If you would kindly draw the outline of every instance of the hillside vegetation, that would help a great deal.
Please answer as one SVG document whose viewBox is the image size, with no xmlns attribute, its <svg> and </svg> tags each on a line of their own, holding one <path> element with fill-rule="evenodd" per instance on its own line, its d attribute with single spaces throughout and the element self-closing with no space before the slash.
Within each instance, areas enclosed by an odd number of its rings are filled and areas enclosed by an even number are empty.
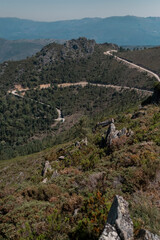
<svg viewBox="0 0 160 240">
<path fill-rule="evenodd" d="M 160 47 L 153 47 L 155 48 L 151 48 L 140 50 L 128 51 L 120 52 L 117 54 L 121 57 L 127 59 L 141 66 L 146 67 L 146 68 L 151 70 L 160 75 L 160 64 L 159 66 L 160 58 Z"/>
<path fill-rule="evenodd" d="M 84 87 L 59 88 L 57 84 L 64 83 L 74 83 L 84 81 L 91 83 L 109 84 L 121 86 L 136 87 L 140 89 L 147 89 L 152 90 L 155 80 L 140 72 L 135 69 L 131 69 L 124 65 L 118 62 L 112 57 L 103 55 L 105 50 L 112 49 L 117 49 L 117 46 L 112 44 L 96 44 L 94 40 L 88 40 L 84 38 L 76 40 L 71 40 L 62 45 L 55 43 L 51 43 L 34 56 L 25 60 L 15 62 L 9 61 L 0 65 L 0 83 L 1 89 L 0 96 L 1 106 L 0 123 L 1 127 L 0 144 L 0 158 L 4 159 L 19 155 L 23 155 L 39 151 L 60 141 L 59 133 L 67 131 L 70 128 L 84 115 L 89 116 L 98 114 L 103 115 L 103 111 L 107 109 L 108 115 L 118 113 L 137 105 L 148 96 L 144 93 L 128 89 L 128 90 L 112 88 L 107 88 L 89 85 Z M 12 94 L 17 85 L 29 90 L 24 92 L 21 98 Z M 59 124 L 54 120 L 58 117 L 56 108 L 60 109 L 66 121 L 64 124 Z M 48 89 L 40 89 L 41 84 L 50 84 Z M 69 139 L 61 136 L 61 142 Z M 70 134 L 70 140 L 75 135 Z"/>
<path fill-rule="evenodd" d="M 133 221 L 135 238 L 142 227 L 160 236 L 160 196 L 159 192 L 160 170 L 160 82 L 154 87 L 155 79 L 147 75 L 119 62 L 112 56 L 103 55 L 108 50 L 119 49 L 115 44 L 98 44 L 93 40 L 88 40 L 84 38 L 68 41 L 62 45 L 54 43 L 48 45 L 33 57 L 25 60 L 14 62 L 6 62 L 0 65 L 0 206 L 0 240 L 98 240 L 103 230 L 114 196 L 118 194 L 128 200 L 131 216 Z M 79 85 L 70 85 L 70 83 L 80 83 Z"/>
<path fill-rule="evenodd" d="M 131 69 L 124 65 L 116 61 L 113 57 L 104 55 L 104 52 L 111 49 L 117 49 L 118 47 L 112 44 L 103 44 L 101 45 L 97 44 L 92 40 L 88 40 L 84 38 L 79 38 L 81 39 L 69 41 L 63 45 L 53 43 L 45 47 L 38 53 L 35 56 L 28 59 L 17 62 L 6 62 L 0 65 L 0 80 L 1 88 L 8 90 L 14 87 L 15 84 L 20 84 L 24 87 L 32 88 L 41 84 L 48 83 L 55 84 L 69 82 L 76 82 L 85 81 L 93 83 L 98 83 L 111 84 L 123 86 L 135 87 L 145 89 L 153 89 L 153 85 L 154 79 L 148 77 L 147 74 L 138 72 L 136 69 Z"/>
<path fill-rule="evenodd" d="M 124 127 L 132 130 L 133 134 L 129 137 L 122 136 L 111 145 L 107 145 L 105 137 L 108 127 L 102 128 L 95 128 L 95 122 L 89 118 L 79 122 L 75 127 L 79 137 L 65 144 L 57 145 L 43 152 L 6 161 L 0 161 L 1 175 L 0 190 L 0 233 L 1 239 L 53 239 L 98 239 L 103 229 L 112 200 L 115 194 L 121 195 L 129 201 L 131 216 L 134 223 L 134 233 L 137 234 L 140 228 L 145 228 L 155 233 L 160 234 L 159 188 L 160 158 L 160 115 L 159 106 L 151 105 L 131 112 L 115 116 L 115 123 L 116 129 L 120 130 Z M 44 166 L 46 166 L 46 161 L 49 161 L 50 167 L 44 174 Z M 107 112 L 105 109 L 103 118 L 100 119 L 105 121 Z M 86 137 L 87 141 L 80 141 Z"/>
</svg>

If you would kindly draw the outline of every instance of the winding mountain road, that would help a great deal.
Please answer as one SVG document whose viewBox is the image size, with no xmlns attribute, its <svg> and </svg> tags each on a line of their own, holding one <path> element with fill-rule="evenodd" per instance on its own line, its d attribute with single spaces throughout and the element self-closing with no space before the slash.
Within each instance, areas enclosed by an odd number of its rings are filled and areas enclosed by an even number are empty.
<svg viewBox="0 0 160 240">
<path fill-rule="evenodd" d="M 152 95 L 153 93 L 153 91 L 146 90 L 132 87 L 123 86 L 108 84 L 104 84 L 94 83 L 86 82 L 82 81 L 84 82 L 70 83 L 66 83 L 58 84 L 58 87 L 62 87 L 63 88 L 73 86 L 80 86 L 84 87 L 88 85 L 93 86 L 107 88 L 113 88 L 117 91 L 126 90 L 135 90 L 137 92 L 141 93 L 145 93 L 147 95 Z"/>
<path fill-rule="evenodd" d="M 66 83 L 58 84 L 58 87 L 61 88 L 73 86 L 80 86 L 84 87 L 88 85 L 93 86 L 107 88 L 113 88 L 117 91 L 126 90 L 133 90 L 137 92 L 146 94 L 147 95 L 152 95 L 153 93 L 153 91 L 146 90 L 132 87 L 122 86 L 114 85 L 110 84 L 106 84 L 92 83 L 84 81 L 80 81 L 82 82 L 70 83 Z M 139 71 L 148 73 L 151 77 L 155 77 L 160 83 L 160 78 L 158 75 L 151 71 L 145 68 L 130 62 L 113 54 L 117 52 L 117 50 L 110 50 L 103 53 L 106 55 L 111 56 L 117 60 L 118 61 L 123 63 L 127 65 L 129 65 L 129 67 L 135 68 Z M 7 92 L 9 93 L 20 98 L 24 98 L 25 92 L 29 90 L 28 88 L 25 89 L 23 88 L 19 85 L 15 85 L 15 89 L 14 89 Z M 56 108 L 58 114 L 58 118 L 57 119 L 53 119 L 57 122 L 64 122 L 66 118 L 62 118 L 62 114 L 60 109 Z M 40 89 L 46 88 L 50 88 L 51 86 L 51 84 L 42 84 L 44 85 L 40 85 Z M 29 98 L 30 100 L 46 106 L 51 107 L 51 106 L 46 104 L 42 102 L 37 101 L 31 98 Z M 19 94 L 19 92 L 21 93 L 23 94 Z"/>
<path fill-rule="evenodd" d="M 130 62 L 124 59 L 114 55 L 112 54 L 117 52 L 117 50 L 110 50 L 103 53 L 106 55 L 114 57 L 117 61 L 118 61 L 130 66 L 130 67 L 135 68 L 140 71 L 142 72 L 146 72 L 147 73 L 152 77 L 155 77 L 160 83 L 160 77 L 155 73 L 145 68 Z"/>
<path fill-rule="evenodd" d="M 58 118 L 56 119 L 54 119 L 54 121 L 59 122 L 64 122 L 65 120 L 65 118 L 62 118 L 62 114 L 60 109 L 56 108 L 56 110 L 58 114 Z M 19 94 L 18 92 L 17 94 L 17 90 L 12 90 L 10 91 L 9 92 L 9 93 L 17 97 L 25 99 L 24 98 L 24 96 Z M 51 106 L 42 102 L 40 102 L 31 98 L 27 98 L 30 100 L 45 106 L 50 107 L 51 107 Z"/>
</svg>

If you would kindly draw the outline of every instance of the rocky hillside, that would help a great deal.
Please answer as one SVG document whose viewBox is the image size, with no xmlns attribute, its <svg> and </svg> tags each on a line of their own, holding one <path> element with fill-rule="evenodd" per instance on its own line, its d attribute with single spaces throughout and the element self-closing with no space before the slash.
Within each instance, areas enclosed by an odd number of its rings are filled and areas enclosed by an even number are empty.
<svg viewBox="0 0 160 240">
<path fill-rule="evenodd" d="M 96 121 L 85 118 L 76 124 L 76 130 L 79 134 L 75 139 L 64 144 L 57 145 L 52 148 L 36 154 L 0 162 L 1 173 L 0 188 L 0 239 L 47 239 L 75 239 L 92 239 L 126 239 L 159 239 L 160 231 L 160 207 L 159 203 L 160 193 L 159 185 L 160 165 L 160 110 L 159 105 L 151 104 L 110 118 L 106 118 L 107 110 L 104 112 L 104 116 Z M 112 204 L 115 194 L 123 197 L 117 196 Z M 129 211 L 127 207 L 126 199 L 129 204 Z M 107 234 L 113 237 L 107 238 Z"/>
</svg>

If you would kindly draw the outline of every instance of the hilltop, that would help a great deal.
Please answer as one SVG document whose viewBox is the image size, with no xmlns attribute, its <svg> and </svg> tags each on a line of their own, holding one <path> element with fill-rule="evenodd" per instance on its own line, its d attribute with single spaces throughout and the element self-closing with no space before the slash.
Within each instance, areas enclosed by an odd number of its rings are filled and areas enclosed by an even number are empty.
<svg viewBox="0 0 160 240">
<path fill-rule="evenodd" d="M 160 43 L 160 18 L 152 17 L 143 18 L 143 17 L 128 16 L 120 17 L 116 17 L 102 18 L 86 18 L 78 20 L 72 20 L 52 22 L 39 22 L 14 18 L 0 18 L 0 37 L 5 38 L 10 40 L 25 39 L 40 39 L 47 38 L 52 39 L 69 40 L 73 38 L 78 38 L 82 36 L 90 39 L 94 39 L 98 43 L 111 42 L 120 45 L 159 45 Z"/>
</svg>

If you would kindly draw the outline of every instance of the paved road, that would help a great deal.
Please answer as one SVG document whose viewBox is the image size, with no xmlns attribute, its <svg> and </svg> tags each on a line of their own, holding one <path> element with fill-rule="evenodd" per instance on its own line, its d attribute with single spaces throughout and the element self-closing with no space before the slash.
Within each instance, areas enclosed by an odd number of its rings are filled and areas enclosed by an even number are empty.
<svg viewBox="0 0 160 240">
<path fill-rule="evenodd" d="M 151 71 L 143 67 L 139 67 L 141 66 L 135 64 L 123 59 L 123 58 L 118 57 L 112 54 L 117 52 L 117 50 L 111 50 L 103 53 L 106 55 L 113 56 L 117 61 L 122 62 L 127 65 L 131 65 L 129 66 L 137 69 L 139 70 L 139 71 L 148 73 L 151 77 L 155 77 L 160 83 L 160 77 L 158 75 Z"/>
</svg>

